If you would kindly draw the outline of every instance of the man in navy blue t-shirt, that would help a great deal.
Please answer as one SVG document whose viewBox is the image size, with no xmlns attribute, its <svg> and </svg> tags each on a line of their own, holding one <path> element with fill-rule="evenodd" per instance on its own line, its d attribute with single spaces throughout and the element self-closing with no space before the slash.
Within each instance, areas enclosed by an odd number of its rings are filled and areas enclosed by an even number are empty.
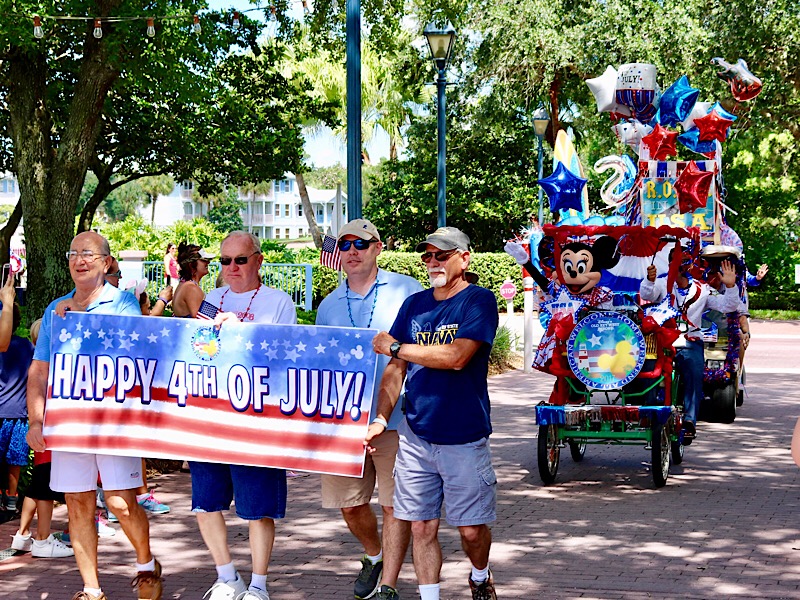
<svg viewBox="0 0 800 600">
<path fill-rule="evenodd" d="M 412 521 L 413 556 L 421 600 L 439 599 L 439 579 L 442 560 L 437 534 L 443 501 L 446 509 L 448 523 L 458 527 L 464 549 L 473 566 L 469 582 L 473 598 L 496 598 L 489 563 L 491 532 L 487 524 L 496 519 L 496 482 L 488 441 L 491 430 L 487 377 L 489 355 L 498 324 L 497 302 L 492 292 L 474 284 L 478 278 L 467 270 L 470 261 L 469 237 L 455 227 L 441 227 L 417 246 L 428 272 L 432 288 L 410 296 L 403 304 L 390 332 L 381 332 L 373 339 L 374 352 L 392 357 L 381 380 L 377 415 L 370 425 L 365 442 L 369 446 L 372 439 L 384 432 L 405 378 L 404 420 L 398 428 L 399 448 L 395 466 L 394 514 L 397 519 Z"/>
</svg>

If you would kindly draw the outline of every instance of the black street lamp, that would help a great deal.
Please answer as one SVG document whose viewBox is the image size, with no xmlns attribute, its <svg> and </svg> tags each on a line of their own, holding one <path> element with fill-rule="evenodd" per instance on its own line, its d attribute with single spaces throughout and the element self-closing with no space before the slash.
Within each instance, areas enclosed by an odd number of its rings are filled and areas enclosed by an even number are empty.
<svg viewBox="0 0 800 600">
<path fill-rule="evenodd" d="M 533 121 L 535 134 L 538 139 L 538 178 L 543 179 L 543 139 L 550 121 L 549 115 L 546 109 L 540 107 L 533 113 Z M 543 189 L 540 185 L 538 194 L 539 200 L 538 220 L 540 227 L 543 223 Z"/>
<path fill-rule="evenodd" d="M 446 70 L 453 46 L 456 32 L 452 24 L 448 21 L 444 22 L 439 21 L 428 24 L 423 32 L 427 40 L 431 54 L 438 73 L 437 82 L 437 122 L 438 126 L 437 191 L 438 227 L 446 227 L 446 106 L 445 91 L 447 83 L 446 78 Z"/>
</svg>

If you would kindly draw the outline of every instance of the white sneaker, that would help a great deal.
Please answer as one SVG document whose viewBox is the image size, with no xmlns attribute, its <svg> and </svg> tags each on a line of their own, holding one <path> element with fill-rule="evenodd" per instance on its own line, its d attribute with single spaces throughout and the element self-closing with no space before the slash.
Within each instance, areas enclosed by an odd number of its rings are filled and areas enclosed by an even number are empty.
<svg viewBox="0 0 800 600">
<path fill-rule="evenodd" d="M 34 539 L 32 543 L 31 554 L 33 557 L 44 558 L 56 558 L 69 557 L 74 555 L 74 551 L 62 542 L 58 540 L 51 534 L 46 540 L 40 541 Z"/>
<path fill-rule="evenodd" d="M 12 537 L 12 543 L 11 547 L 15 550 L 25 552 L 30 551 L 32 543 L 32 538 L 31 533 L 25 536 L 15 533 Z"/>
<path fill-rule="evenodd" d="M 265 590 L 250 587 L 249 589 L 237 596 L 236 600 L 270 600 L 269 593 Z"/>
<path fill-rule="evenodd" d="M 96 517 L 96 524 L 98 532 L 98 537 L 104 538 L 113 536 L 116 534 L 116 530 L 108 524 L 107 520 L 98 514 Z"/>
<path fill-rule="evenodd" d="M 204 600 L 235 600 L 241 595 L 248 591 L 244 581 L 237 572 L 235 581 L 230 582 L 216 581 L 204 596 Z"/>
</svg>

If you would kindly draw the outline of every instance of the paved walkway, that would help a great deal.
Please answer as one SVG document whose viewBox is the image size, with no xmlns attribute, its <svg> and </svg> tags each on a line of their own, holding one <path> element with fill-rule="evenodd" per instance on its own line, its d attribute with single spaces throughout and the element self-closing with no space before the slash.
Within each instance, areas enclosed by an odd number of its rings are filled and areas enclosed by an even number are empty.
<svg viewBox="0 0 800 600">
<path fill-rule="evenodd" d="M 749 377 L 748 395 L 734 425 L 700 423 L 698 440 L 687 450 L 683 465 L 673 467 L 666 487 L 653 489 L 648 452 L 638 446 L 588 446 L 585 460 L 577 465 L 564 453 L 555 486 L 543 487 L 537 474 L 536 435 L 532 406 L 547 397 L 553 379 L 545 375 L 512 372 L 490 379 L 495 434 L 491 437 L 499 483 L 499 518 L 493 529 L 492 563 L 500 598 L 627 598 L 800 598 L 800 473 L 788 452 L 794 422 L 800 414 L 800 374 L 780 372 L 784 368 L 800 368 L 800 325 L 786 332 L 755 324 L 750 360 L 761 367 Z M 352 582 L 358 567 L 359 549 L 336 512 L 319 509 L 319 478 L 314 475 L 289 481 L 289 516 L 280 524 L 268 583 L 273 600 L 296 598 L 352 599 Z M 156 479 L 158 497 L 172 506 L 172 514 L 151 517 L 154 551 L 165 567 L 165 599 L 200 598 L 216 576 L 191 514 L 189 475 L 176 472 Z M 43 560 L 23 554 L 0 561 L 0 598 L 66 600 L 81 586 L 73 559 Z M 100 541 L 102 583 L 111 600 L 133 597 L 128 586 L 133 556 L 123 533 Z M 469 570 L 454 528 L 443 524 L 443 598 L 469 598 L 466 580 Z M 230 538 L 240 570 L 248 574 L 246 528 L 231 517 Z M 418 597 L 409 557 L 401 577 L 400 592 L 406 600 Z M 0 547 L 7 547 L 16 522 L 0 525 Z M 779 358 L 769 359 L 777 339 L 787 344 Z M 56 525 L 65 526 L 65 512 L 63 506 L 56 510 Z"/>
</svg>

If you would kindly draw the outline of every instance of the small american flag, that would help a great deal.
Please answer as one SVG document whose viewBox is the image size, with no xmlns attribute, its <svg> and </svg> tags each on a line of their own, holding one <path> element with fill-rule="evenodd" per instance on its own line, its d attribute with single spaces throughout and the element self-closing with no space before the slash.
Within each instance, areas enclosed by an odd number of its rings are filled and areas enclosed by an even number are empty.
<svg viewBox="0 0 800 600">
<path fill-rule="evenodd" d="M 204 300 L 203 300 L 197 313 L 196 317 L 200 319 L 209 320 L 213 320 L 218 312 L 218 308 Z"/>
<path fill-rule="evenodd" d="M 341 270 L 341 259 L 340 252 L 337 245 L 337 239 L 334 237 L 329 235 L 325 235 L 320 254 L 320 264 L 335 270 Z"/>
</svg>

